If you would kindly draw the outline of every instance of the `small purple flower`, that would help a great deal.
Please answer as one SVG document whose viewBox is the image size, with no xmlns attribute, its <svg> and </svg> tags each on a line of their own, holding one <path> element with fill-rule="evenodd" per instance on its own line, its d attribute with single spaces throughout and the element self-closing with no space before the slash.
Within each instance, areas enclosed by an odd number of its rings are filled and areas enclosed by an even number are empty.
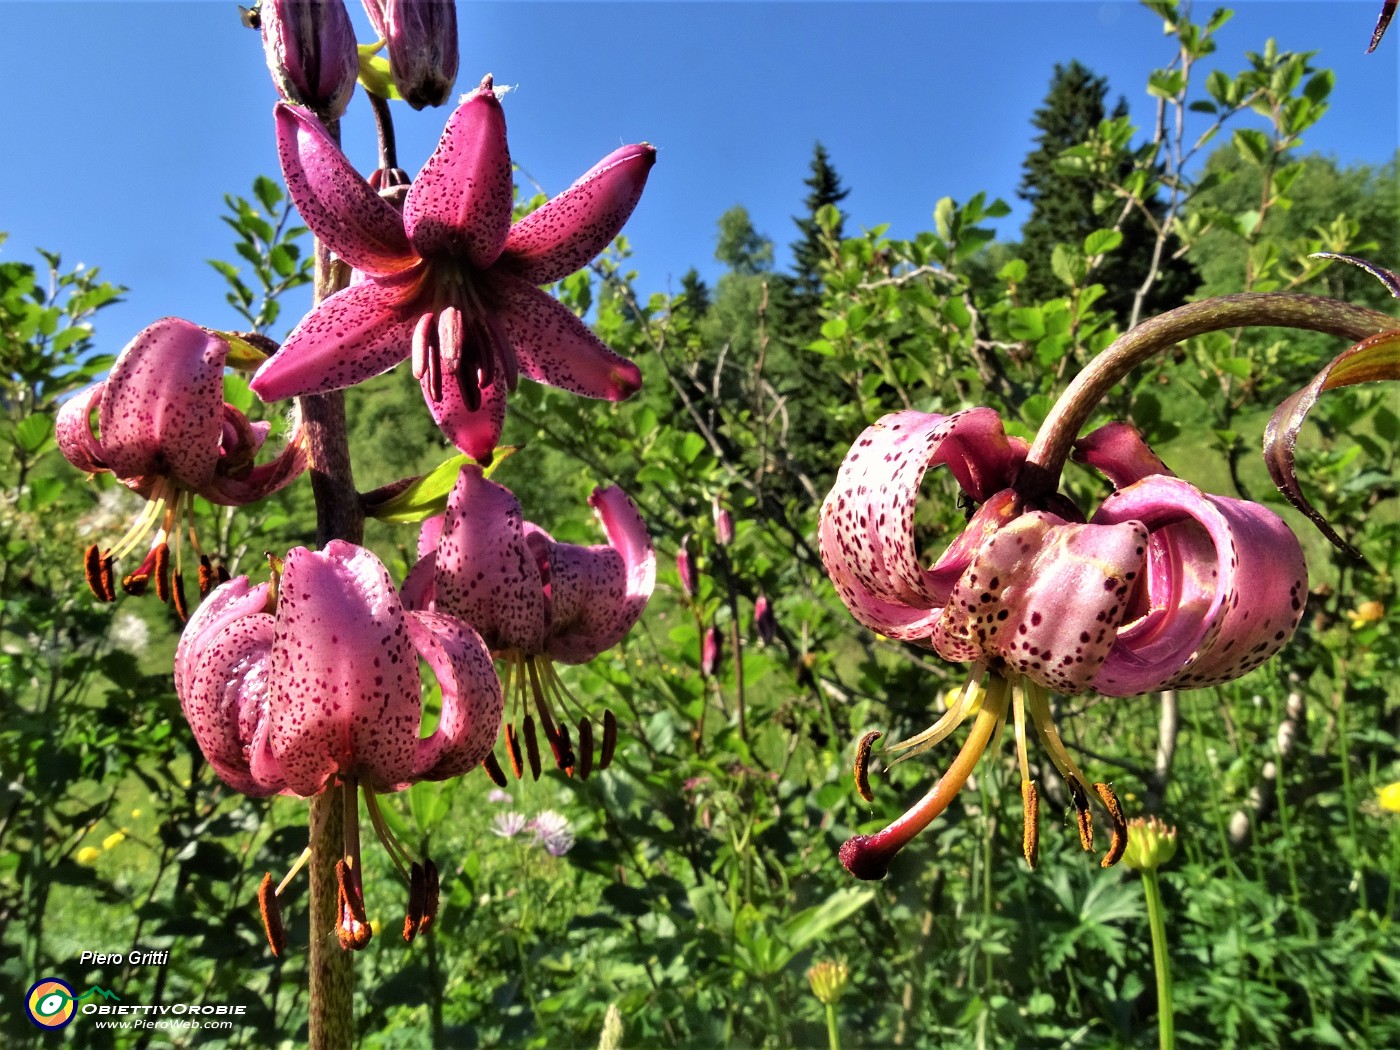
<svg viewBox="0 0 1400 1050">
<path fill-rule="evenodd" d="M 711 626 L 705 633 L 702 644 L 701 669 L 702 676 L 708 678 L 714 675 L 722 658 L 723 650 L 722 637 L 717 627 Z"/>
<path fill-rule="evenodd" d="M 551 856 L 560 857 L 567 853 L 574 846 L 575 838 L 570 823 L 564 815 L 556 811 L 546 810 L 537 815 L 529 824 L 530 829 L 534 831 L 537 841 Z"/>
<path fill-rule="evenodd" d="M 512 797 L 509 793 L 499 788 L 494 788 L 487 794 L 487 800 L 492 803 L 497 804 L 511 801 Z"/>
<path fill-rule="evenodd" d="M 690 547 L 690 534 L 685 534 L 676 555 L 676 567 L 679 580 L 682 590 L 686 597 L 694 597 L 696 590 L 696 575 L 693 556 Z"/>
<path fill-rule="evenodd" d="M 497 815 L 493 821 L 492 830 L 493 834 L 503 838 L 513 838 L 527 827 L 527 821 L 524 815 L 514 810 Z"/>
</svg>

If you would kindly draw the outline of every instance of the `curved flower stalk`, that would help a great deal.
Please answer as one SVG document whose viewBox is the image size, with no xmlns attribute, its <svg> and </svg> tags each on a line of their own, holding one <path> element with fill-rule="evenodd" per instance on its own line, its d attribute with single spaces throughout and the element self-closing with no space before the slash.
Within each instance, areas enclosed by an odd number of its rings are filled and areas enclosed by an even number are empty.
<svg viewBox="0 0 1400 1050">
<path fill-rule="evenodd" d="M 267 422 L 251 423 L 241 411 L 223 400 L 222 377 L 231 346 L 224 335 L 171 316 L 146 327 L 121 351 L 107 379 L 70 398 L 59 410 L 55 434 L 61 451 L 73 465 L 92 474 L 108 472 L 149 502 L 127 532 L 110 547 L 90 546 L 84 555 L 88 583 L 99 600 L 115 601 L 114 564 L 150 540 L 141 564 L 120 581 L 127 593 L 141 594 L 153 583 L 162 601 L 172 600 L 182 619 L 187 615 L 182 579 L 181 530 L 187 527 L 200 564 L 199 580 L 201 597 L 217 582 L 215 568 L 199 547 L 191 505 L 195 495 L 217 505 L 239 506 L 260 500 L 289 484 L 307 465 L 299 422 L 284 450 L 263 466 L 253 463 L 271 427 Z"/>
<path fill-rule="evenodd" d="M 321 553 L 297 548 L 288 553 L 277 581 L 254 586 L 243 576 L 219 586 L 190 618 L 175 657 L 175 686 L 184 712 L 204 756 L 223 782 L 252 798 L 278 793 L 309 797 L 331 788 L 346 792 L 347 814 L 357 813 L 357 790 L 362 787 L 371 822 L 410 889 L 410 909 L 403 936 L 409 940 L 433 920 L 436 874 L 431 861 L 415 862 L 386 828 L 375 795 L 397 791 L 419 780 L 444 780 L 475 768 L 490 751 L 502 714 L 502 694 L 488 650 L 472 627 L 446 614 L 405 611 L 383 566 L 369 550 L 335 539 Z M 343 947 L 361 949 L 371 937 L 363 906 L 358 820 L 349 818 L 339 866 L 341 917 L 338 933 Z M 419 656 L 433 669 L 443 695 L 436 731 L 423 738 Z M 276 898 L 307 857 L 273 891 L 270 874 L 264 878 L 260 900 L 274 953 L 283 951 Z"/>
<path fill-rule="evenodd" d="M 589 397 L 621 401 L 641 388 L 640 370 L 600 342 L 575 314 L 538 288 L 577 271 L 611 242 L 635 207 L 656 157 L 648 144 L 620 147 L 546 205 L 512 225 L 513 186 L 504 117 L 489 76 L 452 114 L 438 146 L 408 191 L 401 214 L 362 179 L 311 113 L 279 102 L 276 111 L 279 153 L 290 193 L 308 227 L 364 279 L 328 299 L 302 320 L 252 380 L 252 389 L 266 401 L 343 388 L 375 376 L 409 356 L 435 420 L 457 447 L 483 464 L 490 461 L 503 424 L 506 394 L 519 375 Z"/>
<path fill-rule="evenodd" d="M 420 559 L 403 584 L 406 606 L 446 613 L 473 624 L 494 654 L 505 662 L 505 693 L 515 693 L 521 721 L 508 720 L 504 728 L 505 749 L 515 777 L 521 778 L 526 761 L 536 779 L 541 769 L 533 708 L 559 769 L 586 779 L 594 767 L 595 734 L 589 710 L 564 686 L 553 663 L 584 663 L 620 643 L 639 618 L 654 588 L 656 568 L 653 545 L 637 508 L 617 486 L 595 490 L 589 501 L 604 529 L 608 545 L 582 546 L 557 542 L 541 528 L 524 520 L 519 502 L 508 489 L 484 478 L 481 468 L 472 464 L 462 469 L 443 516 L 426 521 L 419 542 Z M 603 715 L 597 769 L 607 769 L 616 743 L 616 718 L 609 709 Z M 576 712 L 578 737 L 577 752 L 567 719 L 555 716 L 559 710 Z M 485 766 L 498 785 L 506 780 L 493 756 Z"/>
<path fill-rule="evenodd" d="M 947 660 L 974 665 L 962 690 L 938 723 L 891 749 L 917 754 L 937 745 L 974 712 L 976 724 L 951 767 L 924 799 L 893 825 L 874 836 L 856 836 L 842 847 L 842 861 L 860 878 L 880 878 L 896 852 L 946 808 L 1011 710 L 1023 783 L 1026 859 L 1035 861 L 1037 796 L 1025 750 L 1027 716 L 1058 771 L 1069 785 L 1086 850 L 1093 847 L 1087 780 L 1063 746 L 1050 712 L 1048 691 L 1129 696 L 1167 688 L 1195 688 L 1232 679 L 1259 665 L 1287 642 L 1301 617 L 1307 572 L 1297 540 L 1277 516 L 1255 504 L 1205 494 L 1170 473 L 1130 426 L 1110 424 L 1079 442 L 1078 456 L 1107 476 L 1116 489 L 1087 523 L 1069 501 L 1055 495 L 1042 508 L 1027 507 L 1013 487 L 1027 452 L 1024 443 L 1007 436 L 991 409 L 977 408 L 947 416 L 907 411 L 888 415 L 866 430 L 851 450 L 822 509 L 819 536 L 823 561 L 842 598 L 858 621 L 885 635 L 931 648 Z M 966 528 L 928 569 L 920 563 L 914 529 L 914 507 L 925 472 L 945 465 L 976 509 Z M 1115 861 L 1123 845 L 1123 816 L 1110 786 L 1092 785 L 1115 830 L 1105 866 Z M 856 772 L 863 781 L 866 746 Z"/>
</svg>

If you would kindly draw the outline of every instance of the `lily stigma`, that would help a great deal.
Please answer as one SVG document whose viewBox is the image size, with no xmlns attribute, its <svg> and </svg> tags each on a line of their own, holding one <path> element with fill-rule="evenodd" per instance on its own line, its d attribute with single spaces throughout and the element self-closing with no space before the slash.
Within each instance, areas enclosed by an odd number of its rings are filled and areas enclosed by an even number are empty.
<svg viewBox="0 0 1400 1050">
<path fill-rule="evenodd" d="M 173 604 L 182 621 L 190 614 L 183 584 L 182 534 L 186 534 L 199 562 L 198 582 L 201 599 L 228 576 L 201 548 L 195 525 L 194 496 L 217 505 L 239 506 L 264 498 L 292 481 L 307 467 L 298 420 L 286 447 L 270 463 L 253 463 L 270 430 L 269 422 L 251 423 L 239 409 L 223 401 L 223 373 L 231 351 L 230 337 L 173 317 L 155 322 L 137 335 L 120 353 L 107 379 L 74 396 L 59 409 L 55 434 L 61 451 L 73 465 L 92 474 L 109 473 L 148 501 L 128 530 L 112 546 L 90 545 L 84 553 L 85 576 L 94 595 L 104 602 L 116 600 L 115 565 L 145 545 L 147 549 L 138 565 L 120 579 L 122 590 L 139 596 L 152 586 L 160 600 Z"/>
<path fill-rule="evenodd" d="M 273 567 L 273 581 L 253 586 L 241 575 L 216 589 L 190 618 L 176 651 L 175 686 L 184 712 L 204 756 L 224 783 L 253 798 L 279 793 L 308 798 L 328 790 L 344 792 L 345 832 L 337 865 L 339 908 L 337 934 L 343 948 L 362 949 L 372 934 L 365 915 L 357 798 L 362 789 L 368 819 L 410 892 L 403 937 L 408 941 L 431 925 L 437 902 L 437 872 L 429 859 L 418 863 L 388 829 L 377 798 L 421 780 L 442 780 L 461 775 L 483 762 L 498 732 L 503 698 L 489 653 L 473 627 L 449 615 L 405 610 L 382 564 L 369 550 L 335 539 L 320 553 L 297 547 Z M 270 945 L 278 955 L 286 948 L 277 898 L 310 855 L 309 847 L 279 886 L 266 876 L 258 894 Z M 443 695 L 435 731 L 425 737 L 419 658 L 433 670 Z"/>
<path fill-rule="evenodd" d="M 1116 863 L 1124 845 L 1124 817 L 1112 786 L 1087 779 L 1064 747 L 1051 713 L 1050 692 L 1128 697 L 1170 688 L 1197 688 L 1231 680 L 1260 665 L 1286 643 L 1302 616 L 1307 571 L 1297 539 L 1277 515 L 1258 504 L 1207 494 L 1174 476 L 1129 426 L 1110 423 L 1076 443 L 1076 458 L 1105 475 L 1115 488 L 1088 522 L 1070 501 L 1054 493 L 1030 507 L 1014 486 L 1028 446 L 1006 435 L 992 410 L 976 408 L 946 416 L 909 411 L 890 414 L 867 429 L 853 446 L 822 509 L 819 537 L 823 564 L 855 618 L 887 637 L 931 648 L 949 662 L 972 663 L 972 670 L 948 711 L 929 729 L 889 748 L 915 756 L 935 747 L 971 716 L 973 728 L 948 770 L 919 803 L 877 835 L 856 835 L 841 848 L 841 860 L 858 878 L 882 878 L 893 856 L 947 807 L 1012 713 L 1025 812 L 1023 849 L 1030 864 L 1037 858 L 1038 793 L 1026 753 L 1027 720 L 1070 791 L 1083 846 L 1092 849 L 1091 802 L 1106 811 L 1114 834 L 1104 864 Z M 934 466 L 947 466 L 973 510 L 965 528 L 927 570 L 916 555 L 915 506 L 924 474 Z M 856 780 L 868 799 L 869 733 L 856 753 Z"/>
<path fill-rule="evenodd" d="M 607 709 L 596 732 L 590 712 L 564 684 L 554 662 L 584 663 L 621 642 L 641 615 L 655 585 L 655 553 L 644 522 L 632 501 L 617 486 L 596 489 L 589 501 L 603 527 L 608 544 L 585 546 L 558 542 L 537 525 L 524 521 L 522 508 L 511 490 L 485 478 L 480 466 L 468 465 L 460 473 L 443 515 L 425 521 L 419 541 L 420 559 L 403 583 L 404 602 L 410 607 L 448 613 L 471 623 L 503 665 L 503 691 L 512 713 L 503 726 L 504 750 L 515 777 L 521 778 L 527 766 L 536 780 L 542 767 L 537 733 L 542 730 L 557 768 L 586 779 L 595 768 L 606 769 L 613 758 L 617 737 L 617 718 Z M 485 762 L 486 773 L 500 786 L 506 783 L 503 769 L 492 754 Z M 559 713 L 571 714 L 577 729 L 577 749 L 569 721 Z"/>
</svg>

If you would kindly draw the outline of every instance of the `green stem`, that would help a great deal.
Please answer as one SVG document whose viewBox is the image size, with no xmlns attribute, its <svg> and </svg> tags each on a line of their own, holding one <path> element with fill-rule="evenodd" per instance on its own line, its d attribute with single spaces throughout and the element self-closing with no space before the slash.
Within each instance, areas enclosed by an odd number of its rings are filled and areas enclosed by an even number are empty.
<svg viewBox="0 0 1400 1050">
<path fill-rule="evenodd" d="M 1156 870 L 1144 869 L 1142 873 L 1151 937 L 1158 1006 L 1159 1043 L 1161 1050 L 1174 1050 L 1175 1044 L 1172 992 L 1172 982 L 1165 930 L 1165 912 Z"/>
<path fill-rule="evenodd" d="M 825 1008 L 826 1021 L 829 1043 L 829 1050 L 840 1050 L 840 1040 L 836 1009 L 834 1003 L 826 1003 Z"/>
<path fill-rule="evenodd" d="M 1105 396 L 1134 368 L 1185 339 L 1218 330 L 1247 326 L 1284 327 L 1316 331 L 1356 340 L 1396 328 L 1396 319 L 1378 311 L 1323 297 L 1278 293 L 1243 293 L 1196 301 L 1153 318 L 1126 332 L 1082 370 L 1051 409 L 1037 435 L 1015 487 L 1029 501 L 1052 494 L 1076 438 Z"/>
</svg>

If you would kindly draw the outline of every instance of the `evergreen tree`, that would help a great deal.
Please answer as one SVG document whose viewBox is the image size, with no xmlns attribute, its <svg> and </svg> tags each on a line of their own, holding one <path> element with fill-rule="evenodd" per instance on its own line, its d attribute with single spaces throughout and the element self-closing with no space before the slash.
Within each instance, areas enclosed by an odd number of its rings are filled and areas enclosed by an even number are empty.
<svg viewBox="0 0 1400 1050">
<path fill-rule="evenodd" d="M 1032 204 L 1032 213 L 1022 228 L 1021 254 L 1029 269 L 1021 289 L 1027 301 L 1045 300 L 1063 294 L 1065 287 L 1051 270 L 1052 252 L 1058 242 L 1078 246 L 1089 232 L 1111 225 L 1117 214 L 1095 214 L 1095 181 L 1056 170 L 1056 162 L 1065 149 L 1085 141 L 1104 118 L 1126 116 L 1126 102 L 1120 97 L 1111 115 L 1106 109 L 1108 82 L 1075 60 L 1065 66 L 1056 64 L 1047 97 L 1031 123 L 1039 130 L 1035 148 L 1025 157 L 1018 195 Z M 1134 297 L 1151 267 L 1155 234 L 1142 211 L 1134 209 L 1122 223 L 1123 244 L 1099 265 L 1092 277 L 1107 289 L 1100 305 L 1126 324 L 1131 315 Z M 1177 245 L 1174 237 L 1163 247 L 1162 272 L 1144 304 L 1144 317 L 1181 304 L 1198 282 L 1190 263 L 1170 258 Z M 1149 201 L 1148 206 L 1158 218 L 1163 212 L 1159 202 Z M 1120 175 L 1126 175 L 1132 161 L 1125 157 Z"/>
<path fill-rule="evenodd" d="M 740 203 L 723 212 L 718 221 L 719 234 L 714 258 L 726 265 L 736 274 L 747 276 L 765 272 L 771 268 L 773 260 L 773 242 L 754 228 L 747 208 Z"/>
<path fill-rule="evenodd" d="M 827 151 L 821 143 L 816 142 L 810 166 L 811 173 L 804 183 L 810 190 L 804 202 L 806 214 L 793 218 L 802 236 L 791 245 L 794 261 L 792 288 L 798 303 L 808 304 L 818 299 L 822 288 L 820 267 L 828 252 L 817 217 L 822 207 L 838 205 L 849 193 L 849 189 L 842 186 L 840 177 L 830 162 Z M 838 211 L 839 218 L 834 231 L 837 241 L 841 238 L 846 215 Z"/>
</svg>

